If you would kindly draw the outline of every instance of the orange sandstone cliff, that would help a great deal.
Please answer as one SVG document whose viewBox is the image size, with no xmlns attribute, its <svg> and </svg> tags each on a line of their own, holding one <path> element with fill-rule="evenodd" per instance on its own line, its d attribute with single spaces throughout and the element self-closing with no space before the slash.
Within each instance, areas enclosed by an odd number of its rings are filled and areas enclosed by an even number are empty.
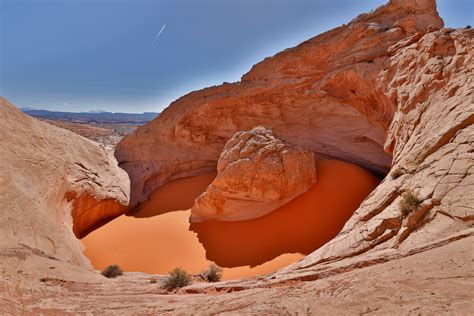
<svg viewBox="0 0 474 316">
<path fill-rule="evenodd" d="M 217 160 L 227 140 L 238 131 L 249 130 L 258 125 L 272 129 L 282 140 L 312 150 L 317 158 L 336 158 L 355 163 L 380 173 L 388 172 L 391 165 L 391 155 L 383 149 L 389 126 L 397 108 L 397 102 L 385 92 L 389 78 L 383 76 L 391 58 L 390 48 L 401 40 L 441 28 L 444 24 L 437 13 L 433 1 L 392 1 L 369 14 L 361 15 L 348 24 L 317 36 L 293 48 L 288 49 L 255 65 L 239 82 L 213 87 L 190 93 L 174 102 L 156 119 L 125 138 L 118 144 L 115 154 L 121 166 L 128 172 L 131 182 L 131 206 L 144 201 L 154 189 L 175 178 L 200 174 L 216 169 Z"/>
</svg>

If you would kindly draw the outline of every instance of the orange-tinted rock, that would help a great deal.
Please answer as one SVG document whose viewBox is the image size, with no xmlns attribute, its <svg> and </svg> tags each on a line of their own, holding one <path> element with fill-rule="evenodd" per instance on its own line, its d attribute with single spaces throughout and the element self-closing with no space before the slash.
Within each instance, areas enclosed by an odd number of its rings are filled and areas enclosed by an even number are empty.
<svg viewBox="0 0 474 316">
<path fill-rule="evenodd" d="M 64 129 L 42 122 L 24 114 L 4 99 L 0 98 L 0 214 L 0 240 L 15 245 L 22 244 L 62 260 L 66 260 L 78 265 L 90 266 L 88 260 L 83 257 L 81 245 L 75 236 L 82 237 L 96 225 L 106 220 L 122 214 L 125 210 L 128 200 L 128 182 L 126 173 L 118 167 L 110 152 L 100 145 Z"/>
<path fill-rule="evenodd" d="M 249 131 L 236 133 L 226 144 L 220 156 L 217 167 L 218 175 L 203 194 L 197 198 L 192 209 L 191 221 L 215 220 L 226 221 L 246 220 L 262 216 L 276 209 L 302 193 L 306 192 L 316 180 L 316 173 L 313 153 L 309 150 L 285 143 L 275 136 L 271 130 L 259 126 Z"/>
<path fill-rule="evenodd" d="M 441 28 L 444 24 L 438 15 L 433 1 L 402 1 L 398 0 L 381 7 L 369 14 L 361 15 L 348 24 L 322 34 L 256 64 L 239 82 L 212 87 L 187 94 L 174 102 L 154 120 L 123 139 L 117 146 L 115 154 L 121 166 L 128 172 L 131 182 L 131 204 L 135 205 L 146 200 L 154 189 L 169 181 L 177 178 L 202 174 L 215 170 L 218 158 L 225 144 L 236 132 L 248 130 L 259 125 L 272 129 L 282 140 L 312 150 L 317 158 L 334 158 L 351 162 L 379 172 L 385 172 L 390 169 L 391 155 L 386 153 L 383 148 L 387 131 L 396 109 L 396 105 L 379 82 L 390 55 L 389 48 L 402 40 L 420 32 Z"/>
</svg>

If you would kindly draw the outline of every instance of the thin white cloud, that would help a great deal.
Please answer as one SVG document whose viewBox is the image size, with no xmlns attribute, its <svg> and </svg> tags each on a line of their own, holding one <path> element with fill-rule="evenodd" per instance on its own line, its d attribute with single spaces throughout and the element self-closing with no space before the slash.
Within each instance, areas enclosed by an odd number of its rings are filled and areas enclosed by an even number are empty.
<svg viewBox="0 0 474 316">
<path fill-rule="evenodd" d="M 157 40 L 160 35 L 161 35 L 164 30 L 166 26 L 166 24 L 164 24 L 161 28 L 160 30 L 155 37 L 155 40 Z"/>
</svg>

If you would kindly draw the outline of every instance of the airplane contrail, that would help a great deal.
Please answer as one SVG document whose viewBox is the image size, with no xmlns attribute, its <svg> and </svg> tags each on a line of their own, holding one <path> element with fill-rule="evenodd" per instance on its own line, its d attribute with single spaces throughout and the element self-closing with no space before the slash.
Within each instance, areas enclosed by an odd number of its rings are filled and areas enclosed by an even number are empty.
<svg viewBox="0 0 474 316">
<path fill-rule="evenodd" d="M 166 24 L 164 24 L 161 28 L 160 30 L 155 37 L 155 40 L 159 39 L 158 38 L 164 30 L 166 26 Z"/>
</svg>

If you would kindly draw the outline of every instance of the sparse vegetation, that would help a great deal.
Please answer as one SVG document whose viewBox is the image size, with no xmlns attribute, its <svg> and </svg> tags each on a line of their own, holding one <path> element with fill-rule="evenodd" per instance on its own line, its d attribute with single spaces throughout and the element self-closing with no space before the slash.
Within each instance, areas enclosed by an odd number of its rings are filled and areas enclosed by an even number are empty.
<svg viewBox="0 0 474 316">
<path fill-rule="evenodd" d="M 187 271 L 181 268 L 176 268 L 170 272 L 169 275 L 165 281 L 164 285 L 163 287 L 168 290 L 171 290 L 183 287 L 188 285 L 191 284 L 191 278 Z"/>
<path fill-rule="evenodd" d="M 100 273 L 104 276 L 108 278 L 114 278 L 123 274 L 123 272 L 119 266 L 117 265 L 111 265 L 107 267 Z"/>
<path fill-rule="evenodd" d="M 209 282 L 217 282 L 221 281 L 222 276 L 222 272 L 223 272 L 222 268 L 214 264 L 211 264 L 208 269 L 201 274 L 204 279 Z"/>
<path fill-rule="evenodd" d="M 403 217 L 407 216 L 407 215 L 413 211 L 421 204 L 422 200 L 413 193 L 410 191 L 405 191 L 402 195 L 402 199 L 400 202 L 399 207 Z"/>
<path fill-rule="evenodd" d="M 149 282 L 155 284 L 153 283 L 157 283 L 157 279 L 155 278 L 151 278 L 149 281 Z"/>
<path fill-rule="evenodd" d="M 395 169 L 391 172 L 390 176 L 391 174 L 392 179 L 396 179 L 405 174 L 406 172 L 406 171 L 403 167 L 399 167 Z"/>
<path fill-rule="evenodd" d="M 470 29 L 473 27 L 470 25 L 468 25 L 464 28 L 466 29 Z"/>
</svg>

